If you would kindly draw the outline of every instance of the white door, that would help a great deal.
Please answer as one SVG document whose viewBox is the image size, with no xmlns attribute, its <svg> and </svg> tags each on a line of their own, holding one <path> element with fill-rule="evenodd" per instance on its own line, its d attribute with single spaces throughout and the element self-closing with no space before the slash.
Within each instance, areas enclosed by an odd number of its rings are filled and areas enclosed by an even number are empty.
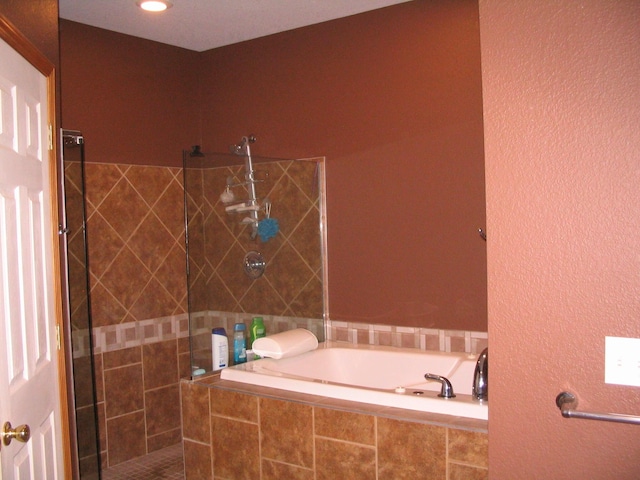
<svg viewBox="0 0 640 480">
<path fill-rule="evenodd" d="M 54 274 L 54 243 L 50 173 L 51 162 L 49 142 L 47 78 L 5 42 L 0 40 L 0 420 L 3 440 L 1 448 L 0 477 L 5 480 L 18 479 L 63 479 L 63 454 L 57 337 L 56 332 L 57 321 Z M 4 432 L 7 421 L 14 428 L 24 424 L 30 426 L 30 439 L 25 443 L 14 439 L 7 445 L 9 438 Z"/>
</svg>

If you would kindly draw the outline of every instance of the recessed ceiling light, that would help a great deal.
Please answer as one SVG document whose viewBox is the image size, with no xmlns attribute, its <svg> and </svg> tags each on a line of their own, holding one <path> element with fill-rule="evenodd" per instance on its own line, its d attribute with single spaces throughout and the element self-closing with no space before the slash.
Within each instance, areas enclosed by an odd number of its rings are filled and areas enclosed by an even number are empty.
<svg viewBox="0 0 640 480">
<path fill-rule="evenodd" d="M 137 5 L 144 10 L 154 12 L 159 12 L 163 11 L 172 6 L 171 2 L 163 0 L 142 0 L 137 2 Z"/>
</svg>

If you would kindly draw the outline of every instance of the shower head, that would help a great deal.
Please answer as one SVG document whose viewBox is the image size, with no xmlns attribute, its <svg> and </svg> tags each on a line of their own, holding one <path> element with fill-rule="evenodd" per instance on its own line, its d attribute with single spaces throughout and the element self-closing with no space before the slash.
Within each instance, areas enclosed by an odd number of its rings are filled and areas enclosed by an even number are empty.
<svg viewBox="0 0 640 480">
<path fill-rule="evenodd" d="M 189 155 L 191 156 L 189 157 L 202 157 L 206 156 L 202 153 L 200 145 L 194 145 L 193 147 L 192 145 L 192 150 Z"/>
<path fill-rule="evenodd" d="M 243 136 L 240 143 L 235 145 L 230 145 L 230 153 L 237 155 L 247 155 L 249 150 L 248 149 L 248 143 L 255 143 L 257 139 L 256 139 L 255 135 L 251 135 L 247 136 Z"/>
</svg>

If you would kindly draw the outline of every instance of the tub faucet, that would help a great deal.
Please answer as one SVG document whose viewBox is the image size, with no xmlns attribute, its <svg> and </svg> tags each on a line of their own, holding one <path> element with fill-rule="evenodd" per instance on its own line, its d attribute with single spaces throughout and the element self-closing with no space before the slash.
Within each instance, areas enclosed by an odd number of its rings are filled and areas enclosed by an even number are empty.
<svg viewBox="0 0 640 480">
<path fill-rule="evenodd" d="M 456 397 L 453 391 L 452 385 L 448 379 L 442 376 L 429 373 L 427 373 L 423 376 L 428 380 L 432 380 L 439 381 L 442 385 L 440 394 L 437 396 L 444 398 L 452 398 Z"/>
<path fill-rule="evenodd" d="M 475 400 L 482 401 L 488 401 L 488 348 L 485 348 L 481 353 L 478 358 L 475 369 L 472 390 L 472 396 Z"/>
</svg>

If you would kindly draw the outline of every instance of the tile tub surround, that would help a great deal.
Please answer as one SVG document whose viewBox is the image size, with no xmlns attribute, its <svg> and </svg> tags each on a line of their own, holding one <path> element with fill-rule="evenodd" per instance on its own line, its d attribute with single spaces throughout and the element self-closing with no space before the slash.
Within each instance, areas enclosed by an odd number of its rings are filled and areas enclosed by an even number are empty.
<svg viewBox="0 0 640 480">
<path fill-rule="evenodd" d="M 218 375 L 211 375 L 196 381 L 181 380 L 181 396 L 186 479 L 251 478 L 266 480 L 283 478 L 300 479 L 378 479 L 417 478 L 451 480 L 488 478 L 487 450 L 488 442 L 486 421 L 408 411 L 386 407 L 377 407 L 354 402 L 338 401 L 312 395 L 290 394 L 279 390 L 245 385 L 220 380 Z"/>
<path fill-rule="evenodd" d="M 167 397 L 175 399 L 179 378 L 188 378 L 191 373 L 189 342 L 189 322 L 187 313 L 166 317 L 94 327 L 93 340 L 95 356 L 101 453 L 104 467 L 113 466 L 180 441 L 178 412 L 165 407 Z M 478 353 L 486 344 L 486 333 L 436 330 L 380 325 L 353 324 L 345 322 L 326 321 L 325 335 L 340 342 L 386 345 L 421 348 L 434 346 L 433 350 Z M 229 332 L 236 321 L 249 322 L 252 315 L 227 312 L 201 312 L 202 332 L 194 337 L 194 344 L 202 343 L 202 357 L 210 356 L 208 324 L 212 322 L 226 327 Z M 264 316 L 268 331 L 274 332 L 299 327 L 312 329 L 321 328 L 316 319 Z M 74 334 L 74 359 L 88 354 L 88 331 L 76 330 Z M 116 440 L 127 427 L 129 421 L 141 428 L 139 432 L 129 432 L 126 442 Z M 122 389 L 126 389 L 128 402 L 121 401 Z M 129 379 L 124 386 L 117 382 L 121 378 Z M 165 414 L 167 421 L 158 422 Z"/>
</svg>

